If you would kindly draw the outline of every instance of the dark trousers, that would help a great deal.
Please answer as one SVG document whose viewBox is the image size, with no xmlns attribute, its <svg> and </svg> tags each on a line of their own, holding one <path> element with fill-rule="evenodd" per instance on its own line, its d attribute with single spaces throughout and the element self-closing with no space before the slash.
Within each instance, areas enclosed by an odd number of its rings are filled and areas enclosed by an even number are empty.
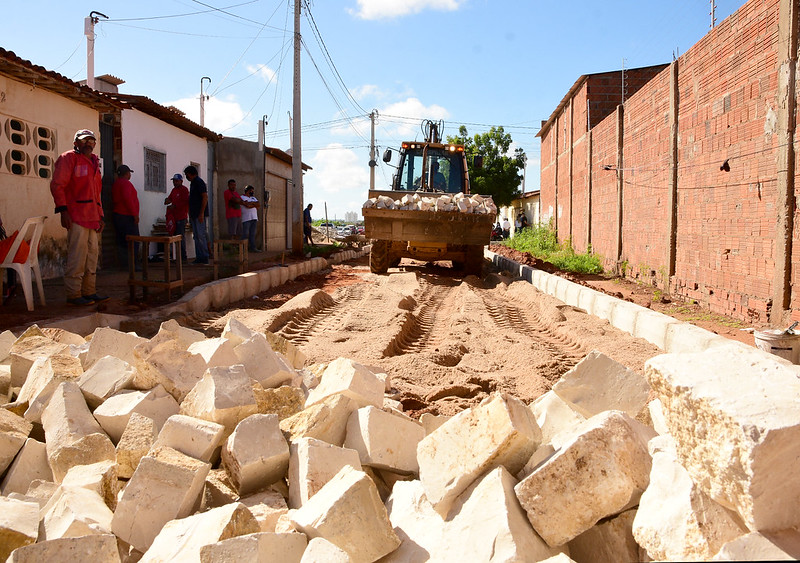
<svg viewBox="0 0 800 563">
<path fill-rule="evenodd" d="M 242 223 L 242 240 L 248 240 L 248 250 L 251 252 L 256 252 L 256 237 L 258 221 L 256 220 L 250 220 Z"/>
<path fill-rule="evenodd" d="M 182 235 L 181 244 L 181 255 L 183 262 L 187 262 L 186 245 L 185 241 L 187 219 L 181 220 L 175 220 L 175 234 Z"/>
<path fill-rule="evenodd" d="M 113 221 L 115 230 L 118 253 L 118 259 L 123 267 L 127 266 L 128 262 L 128 247 L 126 237 L 129 235 L 139 235 L 139 228 L 134 216 L 113 213 Z M 134 243 L 134 262 L 139 263 L 139 243 Z"/>
</svg>

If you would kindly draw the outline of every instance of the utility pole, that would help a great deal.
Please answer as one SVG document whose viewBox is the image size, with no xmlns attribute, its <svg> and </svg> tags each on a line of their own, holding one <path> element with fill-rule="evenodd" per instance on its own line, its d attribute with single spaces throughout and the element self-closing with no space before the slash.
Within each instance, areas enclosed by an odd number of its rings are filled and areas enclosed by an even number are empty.
<svg viewBox="0 0 800 563">
<path fill-rule="evenodd" d="M 375 151 L 375 121 L 378 114 L 378 110 L 374 109 L 369 115 L 371 122 L 371 134 L 370 157 L 369 165 L 370 169 L 370 190 L 375 190 L 375 168 L 377 165 Z"/>
<path fill-rule="evenodd" d="M 204 127 L 204 120 L 205 114 L 204 103 L 208 96 L 204 95 L 203 88 L 204 81 L 208 79 L 209 85 L 211 82 L 211 78 L 205 76 L 201 78 L 200 85 L 200 125 Z"/>
<path fill-rule="evenodd" d="M 108 16 L 96 11 L 91 11 L 89 16 L 84 21 L 84 33 L 87 39 L 87 86 L 94 90 L 95 88 L 94 63 L 94 50 L 95 36 L 94 27 L 99 21 L 99 16 L 108 19 Z"/>
<path fill-rule="evenodd" d="M 301 36 L 300 32 L 301 0 L 294 0 L 294 80 L 292 142 L 292 184 L 290 206 L 292 218 L 292 250 L 294 254 L 302 254 L 303 246 L 302 219 L 303 198 L 302 179 L 301 117 Z"/>
</svg>

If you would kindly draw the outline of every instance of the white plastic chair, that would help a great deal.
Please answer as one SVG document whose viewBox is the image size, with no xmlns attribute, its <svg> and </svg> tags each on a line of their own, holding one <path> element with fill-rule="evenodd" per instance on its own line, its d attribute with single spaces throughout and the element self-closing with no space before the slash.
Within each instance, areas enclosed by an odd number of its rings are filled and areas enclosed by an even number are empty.
<svg viewBox="0 0 800 563">
<path fill-rule="evenodd" d="M 8 253 L 0 264 L 0 268 L 7 268 L 15 270 L 22 284 L 28 311 L 34 311 L 33 289 L 31 276 L 32 272 L 35 277 L 39 295 L 42 306 L 46 306 L 45 298 L 38 259 L 38 247 L 43 229 L 46 216 L 40 216 L 26 219 Z M 30 250 L 27 260 L 23 263 L 12 262 L 23 240 L 29 241 Z"/>
</svg>

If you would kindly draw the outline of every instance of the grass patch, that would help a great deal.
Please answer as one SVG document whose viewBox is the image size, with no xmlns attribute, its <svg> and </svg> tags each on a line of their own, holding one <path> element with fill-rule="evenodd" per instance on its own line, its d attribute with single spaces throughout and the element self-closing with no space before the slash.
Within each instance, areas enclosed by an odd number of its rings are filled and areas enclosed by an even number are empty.
<svg viewBox="0 0 800 563">
<path fill-rule="evenodd" d="M 503 242 L 506 246 L 522 252 L 527 252 L 538 258 L 551 264 L 561 270 L 585 274 L 599 274 L 603 273 L 601 257 L 592 253 L 579 254 L 575 252 L 570 242 L 560 243 L 553 229 L 548 225 L 539 225 L 516 232 L 513 238 Z"/>
<path fill-rule="evenodd" d="M 326 258 L 335 253 L 344 249 L 346 245 L 336 242 L 329 244 L 318 244 L 314 246 L 304 245 L 304 254 L 312 257 L 322 257 Z"/>
</svg>

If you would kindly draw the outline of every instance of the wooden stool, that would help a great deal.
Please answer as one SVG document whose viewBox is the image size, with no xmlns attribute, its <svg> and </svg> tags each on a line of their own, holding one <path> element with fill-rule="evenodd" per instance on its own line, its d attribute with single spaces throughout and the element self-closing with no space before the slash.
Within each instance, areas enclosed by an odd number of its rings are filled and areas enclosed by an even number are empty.
<svg viewBox="0 0 800 563">
<path fill-rule="evenodd" d="M 238 259 L 230 262 L 239 264 L 239 273 L 245 273 L 248 268 L 248 239 L 226 239 L 222 240 L 215 240 L 213 244 L 214 249 L 213 272 L 214 281 L 218 279 L 218 266 L 222 261 L 224 255 L 223 251 L 226 246 L 238 247 Z"/>
<path fill-rule="evenodd" d="M 143 299 L 147 300 L 148 288 L 153 287 L 166 289 L 171 301 L 171 289 L 180 288 L 183 292 L 182 260 L 180 245 L 183 235 L 163 236 L 146 236 L 128 235 L 126 239 L 128 243 L 129 271 L 128 283 L 130 291 L 130 301 L 135 302 L 135 286 L 143 287 Z M 164 244 L 164 280 L 150 280 L 148 271 L 149 259 L 149 247 L 150 243 Z M 142 275 L 140 280 L 136 278 L 134 254 L 134 245 L 138 241 L 141 245 Z M 172 250 L 176 254 L 177 278 L 173 280 L 171 276 L 170 257 Z"/>
</svg>

